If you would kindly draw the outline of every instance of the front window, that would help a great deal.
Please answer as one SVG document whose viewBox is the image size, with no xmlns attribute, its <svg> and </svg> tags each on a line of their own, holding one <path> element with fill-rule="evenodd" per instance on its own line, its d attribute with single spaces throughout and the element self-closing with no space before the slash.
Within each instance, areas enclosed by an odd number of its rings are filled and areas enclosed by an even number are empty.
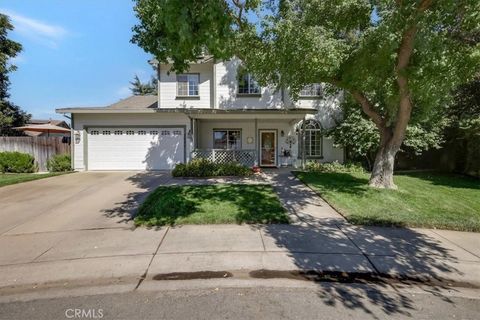
<svg viewBox="0 0 480 320">
<path fill-rule="evenodd" d="M 239 76 L 238 83 L 238 93 L 241 94 L 249 95 L 256 94 L 260 94 L 260 87 L 251 74 L 242 72 Z"/>
<path fill-rule="evenodd" d="M 199 94 L 199 74 L 178 74 L 177 77 L 177 96 L 198 96 Z"/>
<path fill-rule="evenodd" d="M 304 152 L 306 158 L 321 158 L 323 155 L 323 138 L 321 125 L 317 121 L 313 120 L 307 120 L 305 124 L 304 130 L 305 138 L 304 142 L 305 154 Z"/>
<path fill-rule="evenodd" d="M 322 94 L 322 87 L 320 83 L 315 83 L 305 86 L 300 92 L 300 97 L 320 97 Z"/>
<path fill-rule="evenodd" d="M 241 131 L 237 129 L 233 130 L 225 129 L 220 130 L 213 130 L 213 145 L 214 149 L 241 149 Z"/>
</svg>

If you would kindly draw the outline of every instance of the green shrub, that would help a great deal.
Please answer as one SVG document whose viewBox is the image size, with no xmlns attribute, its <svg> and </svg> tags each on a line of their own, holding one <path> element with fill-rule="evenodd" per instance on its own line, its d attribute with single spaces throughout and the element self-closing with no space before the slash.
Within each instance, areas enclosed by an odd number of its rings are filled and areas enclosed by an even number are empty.
<svg viewBox="0 0 480 320">
<path fill-rule="evenodd" d="M 364 168 L 360 165 L 356 163 L 349 163 L 341 164 L 336 161 L 328 163 L 312 162 L 307 162 L 306 167 L 307 171 L 314 172 L 325 172 L 348 173 L 352 173 L 357 172 L 364 173 Z"/>
<path fill-rule="evenodd" d="M 250 168 L 234 162 L 221 164 L 212 162 L 206 159 L 199 158 L 193 160 L 186 164 L 177 164 L 173 170 L 171 174 L 175 177 L 202 177 L 225 176 L 249 176 L 252 172 Z"/>
<path fill-rule="evenodd" d="M 3 173 L 30 173 L 35 172 L 37 168 L 35 164 L 34 157 L 29 154 L 25 153 L 15 152 L 0 152 L 0 171 Z"/>
<path fill-rule="evenodd" d="M 71 158 L 69 154 L 57 154 L 59 155 L 55 155 L 48 160 L 47 165 L 47 169 L 51 172 L 67 172 L 72 170 L 71 167 Z"/>
</svg>

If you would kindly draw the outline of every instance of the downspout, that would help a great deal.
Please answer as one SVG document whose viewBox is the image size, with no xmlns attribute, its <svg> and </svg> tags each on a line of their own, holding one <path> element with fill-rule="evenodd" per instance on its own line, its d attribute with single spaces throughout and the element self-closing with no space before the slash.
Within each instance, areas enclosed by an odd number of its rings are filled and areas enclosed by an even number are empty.
<svg viewBox="0 0 480 320">
<path fill-rule="evenodd" d="M 215 59 L 213 62 L 213 84 L 212 89 L 213 103 L 211 104 L 214 109 L 217 109 L 218 107 L 217 94 L 217 77 L 216 73 L 217 69 L 217 62 Z"/>
<path fill-rule="evenodd" d="M 161 73 L 160 70 L 160 63 L 158 63 L 157 66 L 157 108 L 161 107 L 160 106 L 160 93 L 161 95 L 160 86 L 161 88 L 160 83 L 161 85 L 160 78 Z"/>
<path fill-rule="evenodd" d="M 64 115 L 64 117 L 65 117 L 71 120 L 70 123 L 71 121 L 70 127 L 71 125 L 70 136 L 71 134 L 70 139 L 71 159 L 71 169 L 74 170 L 74 161 L 75 149 L 75 145 L 74 122 L 74 115 L 72 112 L 70 117 Z"/>
</svg>

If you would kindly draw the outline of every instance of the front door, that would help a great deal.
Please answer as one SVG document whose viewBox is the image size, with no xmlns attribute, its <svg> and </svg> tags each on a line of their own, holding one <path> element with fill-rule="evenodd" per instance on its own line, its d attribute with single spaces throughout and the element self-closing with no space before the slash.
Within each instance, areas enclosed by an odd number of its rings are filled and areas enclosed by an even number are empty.
<svg viewBox="0 0 480 320">
<path fill-rule="evenodd" d="M 260 166 L 271 167 L 276 166 L 277 160 L 277 147 L 276 130 L 260 130 Z"/>
</svg>

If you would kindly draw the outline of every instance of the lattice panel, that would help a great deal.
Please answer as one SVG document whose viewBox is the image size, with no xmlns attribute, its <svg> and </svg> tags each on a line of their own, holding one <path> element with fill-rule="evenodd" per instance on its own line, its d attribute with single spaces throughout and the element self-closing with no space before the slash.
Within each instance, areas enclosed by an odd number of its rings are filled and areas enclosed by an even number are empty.
<svg viewBox="0 0 480 320">
<path fill-rule="evenodd" d="M 236 162 L 249 167 L 253 166 L 255 164 L 256 154 L 254 150 L 223 150 L 213 149 L 211 150 L 196 150 L 192 152 L 192 158 L 203 158 L 213 162 L 219 163 L 223 163 Z"/>
</svg>

